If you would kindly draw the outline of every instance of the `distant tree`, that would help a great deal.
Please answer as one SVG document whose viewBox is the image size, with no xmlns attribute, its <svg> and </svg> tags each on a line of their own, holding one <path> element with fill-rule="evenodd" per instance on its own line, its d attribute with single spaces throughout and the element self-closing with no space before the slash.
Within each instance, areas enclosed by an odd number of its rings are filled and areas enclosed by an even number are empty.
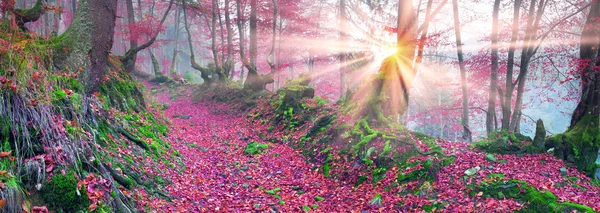
<svg viewBox="0 0 600 213">
<path fill-rule="evenodd" d="M 126 51 L 125 55 L 121 57 L 121 61 L 124 65 L 126 72 L 133 72 L 135 68 L 135 65 L 137 57 L 137 53 L 147 48 L 153 44 L 156 40 L 161 30 L 160 30 L 167 17 L 167 16 L 171 9 L 173 4 L 174 0 L 170 0 L 167 8 L 155 29 L 147 29 L 152 31 L 151 37 L 144 43 L 138 46 L 136 41 L 136 37 L 130 38 L 130 49 Z M 128 15 L 128 19 L 131 26 L 135 23 L 134 17 L 133 6 L 132 0 L 126 0 Z M 134 33 L 130 31 L 129 33 Z"/>
<path fill-rule="evenodd" d="M 453 8 L 454 25 L 457 49 L 457 54 L 461 78 L 462 100 L 462 118 L 463 134 L 462 139 L 471 143 L 472 139 L 472 135 L 471 131 L 469 127 L 469 110 L 468 89 L 465 64 L 463 53 L 463 46 L 461 37 L 461 33 L 459 15 L 458 4 L 457 0 L 452 0 Z"/>
</svg>

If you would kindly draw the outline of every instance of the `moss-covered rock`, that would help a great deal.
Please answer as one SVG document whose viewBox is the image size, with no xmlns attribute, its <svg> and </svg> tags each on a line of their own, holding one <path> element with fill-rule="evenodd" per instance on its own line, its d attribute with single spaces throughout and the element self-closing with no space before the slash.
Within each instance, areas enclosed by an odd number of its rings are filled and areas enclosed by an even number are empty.
<svg viewBox="0 0 600 213">
<path fill-rule="evenodd" d="M 86 210 L 89 205 L 88 197 L 85 189 L 78 189 L 77 183 L 79 181 L 72 170 L 64 174 L 58 174 L 52 177 L 51 181 L 45 184 L 41 190 L 41 194 L 45 202 L 49 204 L 50 208 L 58 212 L 76 212 L 82 210 Z"/>
<path fill-rule="evenodd" d="M 554 150 L 554 155 L 561 159 L 563 159 L 573 163 L 577 166 L 578 170 L 583 172 L 590 177 L 594 177 L 600 167 L 596 162 L 600 148 L 600 124 L 597 123 L 598 118 L 591 116 L 585 116 L 573 127 L 563 134 L 555 135 L 547 140 L 546 146 L 553 146 Z"/>
<path fill-rule="evenodd" d="M 539 149 L 533 145 L 533 141 L 530 137 L 523 135 L 519 133 L 510 133 L 504 130 L 499 132 L 493 133 L 490 134 L 487 139 L 478 142 L 474 145 L 478 149 L 489 153 L 506 154 L 533 153 L 540 153 L 544 149 Z"/>
<path fill-rule="evenodd" d="M 476 193 L 483 192 L 482 198 L 513 199 L 525 205 L 519 212 L 585 212 L 593 213 L 593 209 L 587 206 L 568 202 L 559 202 L 556 196 L 552 193 L 547 191 L 543 192 L 539 191 L 533 187 L 528 185 L 526 182 L 518 180 L 510 180 L 506 181 L 500 180 L 494 180 L 496 181 L 483 182 L 472 191 L 471 192 L 471 196 L 475 196 Z"/>
<path fill-rule="evenodd" d="M 536 123 L 536 129 L 535 136 L 533 142 L 533 146 L 538 149 L 538 151 L 542 152 L 545 151 L 545 142 L 546 132 L 543 121 L 540 118 Z"/>
</svg>

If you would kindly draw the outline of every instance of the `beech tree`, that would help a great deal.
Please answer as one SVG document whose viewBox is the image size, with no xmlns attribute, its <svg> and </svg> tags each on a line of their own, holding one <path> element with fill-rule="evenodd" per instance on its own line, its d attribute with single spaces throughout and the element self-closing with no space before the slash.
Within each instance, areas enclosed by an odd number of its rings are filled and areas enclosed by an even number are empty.
<svg viewBox="0 0 600 213">
<path fill-rule="evenodd" d="M 600 166 L 596 162 L 600 148 L 600 84 L 598 81 L 600 77 L 598 65 L 600 42 L 600 1 L 594 0 L 592 4 L 580 37 L 579 64 L 577 68 L 581 81 L 581 98 L 576 108 L 573 113 L 571 122 L 568 130 L 563 134 L 559 134 L 554 136 L 547 141 L 546 148 L 554 147 L 554 154 L 558 157 L 576 164 L 579 170 L 584 172 L 589 176 L 600 180 Z"/>
</svg>

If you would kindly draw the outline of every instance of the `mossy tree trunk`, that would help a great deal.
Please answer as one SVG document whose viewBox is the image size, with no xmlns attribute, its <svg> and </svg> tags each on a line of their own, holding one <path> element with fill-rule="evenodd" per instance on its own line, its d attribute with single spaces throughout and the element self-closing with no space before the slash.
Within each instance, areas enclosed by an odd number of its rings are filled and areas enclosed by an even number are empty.
<svg viewBox="0 0 600 213">
<path fill-rule="evenodd" d="M 599 26 L 600 10 L 600 1 L 594 1 L 591 7 L 580 41 L 580 64 L 582 85 L 582 90 L 581 99 L 573 114 L 571 124 L 568 130 L 563 134 L 552 137 L 549 141 L 551 145 L 554 145 L 556 156 L 569 161 L 574 162 L 579 170 L 584 172 L 589 176 L 593 177 L 597 172 L 600 167 L 596 162 L 600 145 L 600 81 L 600 74 L 598 71 L 598 48 L 600 48 L 600 30 Z"/>
<path fill-rule="evenodd" d="M 381 125 L 385 125 L 403 115 L 407 110 L 409 98 L 409 90 L 412 85 L 412 81 L 414 77 L 413 63 L 414 55 L 416 48 L 416 41 L 417 35 L 416 31 L 417 20 L 412 5 L 412 1 L 402 0 L 399 5 L 398 12 L 398 23 L 397 52 L 387 58 L 383 61 L 377 74 L 363 82 L 349 97 L 346 101 L 344 107 L 348 110 L 353 110 L 352 115 L 354 119 L 359 120 L 369 117 L 369 122 L 376 126 Z M 375 123 L 370 121 L 375 120 Z"/>
<path fill-rule="evenodd" d="M 66 69 L 70 67 L 75 70 L 83 70 L 83 81 L 86 82 L 86 94 L 90 95 L 98 90 L 101 80 L 104 78 L 110 51 L 112 47 L 116 15 L 117 0 L 80 0 L 74 20 L 64 34 L 56 38 L 58 43 L 55 58 L 55 66 L 61 69 Z"/>
</svg>

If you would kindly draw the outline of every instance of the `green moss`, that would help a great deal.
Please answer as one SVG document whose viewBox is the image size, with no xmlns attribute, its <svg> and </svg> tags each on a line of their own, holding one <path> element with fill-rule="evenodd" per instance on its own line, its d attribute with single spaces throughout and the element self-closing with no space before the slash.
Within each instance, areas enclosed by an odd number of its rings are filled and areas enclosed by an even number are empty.
<svg viewBox="0 0 600 213">
<path fill-rule="evenodd" d="M 268 146 L 269 145 L 256 142 L 251 142 L 247 144 L 244 150 L 244 153 L 248 155 L 253 155 L 262 153 L 262 152 L 268 148 Z"/>
<path fill-rule="evenodd" d="M 525 205 L 519 212 L 570 212 L 574 211 L 581 212 L 595 212 L 590 207 L 578 204 L 566 202 L 559 202 L 556 196 L 552 193 L 547 191 L 543 192 L 539 191 L 533 187 L 528 185 L 525 181 L 515 180 L 502 181 L 498 179 L 490 182 L 483 182 L 471 192 L 472 197 L 478 192 L 483 192 L 482 198 L 513 199 Z"/>
<path fill-rule="evenodd" d="M 544 149 L 533 146 L 532 139 L 519 133 L 510 133 L 504 130 L 489 134 L 488 138 L 479 142 L 475 143 L 475 147 L 480 150 L 490 153 L 505 154 L 534 153 L 540 153 L 544 151 Z"/>
<path fill-rule="evenodd" d="M 69 171 L 64 174 L 58 174 L 52 177 L 51 181 L 47 182 L 43 188 L 41 189 L 41 193 L 44 200 L 51 208 L 58 212 L 76 212 L 82 210 L 86 210 L 89 205 L 89 201 L 85 190 L 79 190 L 77 187 L 78 180 L 73 171 Z"/>
<path fill-rule="evenodd" d="M 405 173 L 401 172 L 398 174 L 397 181 L 400 184 L 415 181 L 425 182 L 426 181 L 432 182 L 435 181 L 435 177 L 441 166 L 440 162 L 435 162 L 430 158 L 424 161 L 417 160 L 413 163 L 402 166 L 399 168 L 410 168 L 415 167 L 420 164 L 422 169 L 414 170 L 409 173 Z"/>
<path fill-rule="evenodd" d="M 555 156 L 573 163 L 577 166 L 578 170 L 583 172 L 590 177 L 594 177 L 596 172 L 600 167 L 596 162 L 596 161 L 600 147 L 600 125 L 597 123 L 598 117 L 590 116 L 584 116 L 575 126 L 563 134 L 554 136 L 548 140 L 548 144 L 553 145 L 555 149 L 554 152 Z"/>
</svg>

